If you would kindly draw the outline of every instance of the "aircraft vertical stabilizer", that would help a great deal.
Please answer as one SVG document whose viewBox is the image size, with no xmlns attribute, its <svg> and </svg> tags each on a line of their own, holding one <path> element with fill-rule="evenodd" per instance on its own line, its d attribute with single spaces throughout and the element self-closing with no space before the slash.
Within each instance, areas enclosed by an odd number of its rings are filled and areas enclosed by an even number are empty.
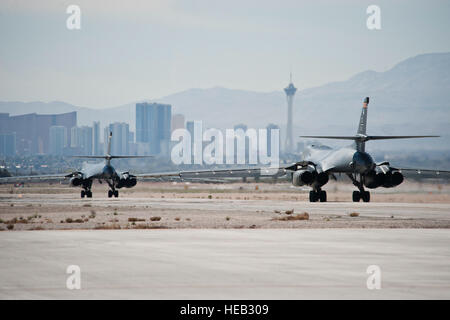
<svg viewBox="0 0 450 320">
<path fill-rule="evenodd" d="M 357 135 L 366 135 L 367 125 L 367 114 L 369 101 L 369 97 L 366 97 L 363 102 L 363 105 L 361 113 L 359 125 L 358 126 Z M 364 152 L 365 150 L 365 141 L 361 140 L 356 140 L 356 149 L 359 151 Z"/>
<path fill-rule="evenodd" d="M 369 97 L 366 97 L 364 100 L 359 124 L 357 134 L 361 134 L 366 135 L 367 123 L 367 112 L 369 101 Z"/>
<path fill-rule="evenodd" d="M 357 134 L 354 136 L 305 136 L 303 135 L 299 137 L 308 138 L 328 139 L 347 140 L 351 140 L 355 141 L 357 151 L 365 152 L 365 142 L 372 140 L 402 139 L 417 138 L 423 138 L 440 137 L 435 135 L 408 136 L 374 136 L 366 134 L 367 130 L 367 116 L 369 100 L 369 97 L 366 97 L 363 102 L 363 107 L 361 113 Z"/>
</svg>

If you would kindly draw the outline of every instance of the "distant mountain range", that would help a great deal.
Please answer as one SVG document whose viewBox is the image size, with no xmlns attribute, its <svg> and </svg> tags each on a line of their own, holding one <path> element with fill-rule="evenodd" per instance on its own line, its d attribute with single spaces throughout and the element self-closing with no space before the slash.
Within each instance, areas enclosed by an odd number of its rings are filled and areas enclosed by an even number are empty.
<svg viewBox="0 0 450 320">
<path fill-rule="evenodd" d="M 442 134 L 445 138 L 432 141 L 408 142 L 402 144 L 410 147 L 450 149 L 450 53 L 433 53 L 420 55 L 404 60 L 386 72 L 366 71 L 357 74 L 345 81 L 333 82 L 314 88 L 298 90 L 294 101 L 294 126 L 295 134 L 353 134 L 356 129 L 363 97 L 370 96 L 368 131 L 374 134 Z M 240 122 L 256 128 L 264 127 L 269 123 L 277 123 L 283 131 L 286 121 L 286 98 L 283 90 L 266 93 L 216 87 L 207 89 L 191 89 L 170 95 L 153 101 L 172 104 L 174 113 L 184 114 L 187 120 L 203 120 L 206 127 L 231 128 Z M 28 113 L 58 113 L 77 111 L 79 125 L 91 124 L 93 120 L 101 120 L 103 126 L 111 122 L 120 121 L 128 122 L 133 131 L 135 123 L 135 103 L 104 109 L 97 109 L 75 106 L 64 102 L 54 101 L 49 103 L 41 102 L 0 102 L 0 112 L 7 112 L 12 115 Z M 398 142 L 384 144 L 396 148 Z"/>
</svg>

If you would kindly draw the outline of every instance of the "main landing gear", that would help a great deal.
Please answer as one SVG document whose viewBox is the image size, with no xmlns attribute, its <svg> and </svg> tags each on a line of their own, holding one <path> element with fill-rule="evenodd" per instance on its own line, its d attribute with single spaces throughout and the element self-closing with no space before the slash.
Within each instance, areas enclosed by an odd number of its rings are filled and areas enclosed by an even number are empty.
<svg viewBox="0 0 450 320">
<path fill-rule="evenodd" d="M 310 191 L 309 196 L 310 203 L 311 202 L 315 202 L 319 201 L 322 202 L 326 202 L 327 200 L 327 195 L 326 191 L 319 189 L 318 190 L 314 190 Z"/>
<path fill-rule="evenodd" d="M 108 198 L 114 197 L 113 196 L 117 198 L 119 195 L 118 190 L 109 190 L 108 193 Z"/>
<path fill-rule="evenodd" d="M 92 194 L 91 190 L 87 189 L 86 190 L 82 190 L 81 193 L 81 198 L 87 197 L 88 198 L 92 198 Z"/>
<path fill-rule="evenodd" d="M 360 181 L 357 180 L 355 174 L 355 178 L 352 174 L 348 174 L 349 178 L 351 179 L 353 183 L 359 190 L 360 191 L 353 191 L 352 198 L 353 202 L 358 202 L 361 200 L 364 202 L 370 202 L 370 192 L 364 190 L 364 186 L 362 182 L 362 177 L 360 174 Z"/>
<path fill-rule="evenodd" d="M 110 198 L 114 196 L 116 199 L 119 195 L 119 194 L 118 190 L 115 189 L 114 183 L 113 181 L 111 182 L 107 180 L 108 186 L 109 184 L 110 190 L 108 192 L 108 198 Z"/>
</svg>

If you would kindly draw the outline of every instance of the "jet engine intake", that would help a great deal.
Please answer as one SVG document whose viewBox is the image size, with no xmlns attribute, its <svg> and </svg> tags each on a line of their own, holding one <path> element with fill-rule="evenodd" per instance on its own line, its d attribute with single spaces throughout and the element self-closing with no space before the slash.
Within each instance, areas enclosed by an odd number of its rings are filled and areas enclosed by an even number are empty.
<svg viewBox="0 0 450 320">
<path fill-rule="evenodd" d="M 74 177 L 72 178 L 71 178 L 69 182 L 70 186 L 78 186 L 82 185 L 83 181 L 84 180 L 78 177 Z"/>
<path fill-rule="evenodd" d="M 296 186 L 310 185 L 313 182 L 314 178 L 313 173 L 307 170 L 298 170 L 293 173 L 292 180 L 293 185 Z"/>
<path fill-rule="evenodd" d="M 323 186 L 324 185 L 329 181 L 329 177 L 327 173 L 326 172 L 322 172 L 317 175 L 316 180 L 319 185 L 319 186 Z"/>
<path fill-rule="evenodd" d="M 394 171 L 389 171 L 384 174 L 384 178 L 383 187 L 388 188 L 395 187 L 399 185 L 403 182 L 404 179 L 403 174 L 397 171 L 393 172 Z"/>
<path fill-rule="evenodd" d="M 118 182 L 116 187 L 119 189 L 123 187 L 129 188 L 134 187 L 137 183 L 137 181 L 135 177 L 128 177 L 126 178 L 121 178 Z"/>
<path fill-rule="evenodd" d="M 380 187 L 381 186 L 385 183 L 385 174 L 381 172 L 377 173 L 373 170 L 371 171 L 365 175 L 364 174 L 363 182 L 366 187 L 371 189 Z"/>
</svg>

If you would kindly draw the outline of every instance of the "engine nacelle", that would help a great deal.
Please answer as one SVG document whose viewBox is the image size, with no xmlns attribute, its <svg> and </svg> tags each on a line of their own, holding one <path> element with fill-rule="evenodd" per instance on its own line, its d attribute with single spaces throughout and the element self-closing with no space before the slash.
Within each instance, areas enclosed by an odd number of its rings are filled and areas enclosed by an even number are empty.
<svg viewBox="0 0 450 320">
<path fill-rule="evenodd" d="M 329 181 L 329 177 L 327 173 L 326 172 L 322 172 L 317 175 L 315 180 L 316 180 L 319 186 L 323 186 L 324 185 Z"/>
<path fill-rule="evenodd" d="M 74 177 L 72 178 L 71 178 L 69 182 L 70 186 L 78 186 L 82 185 L 83 181 L 84 180 L 78 177 Z"/>
<path fill-rule="evenodd" d="M 404 178 L 402 174 L 400 172 L 396 171 L 396 172 L 389 171 L 384 174 L 384 178 L 383 187 L 389 188 L 398 186 L 399 185 L 403 182 Z"/>
<path fill-rule="evenodd" d="M 129 177 L 131 178 L 127 179 L 127 183 L 125 187 L 129 188 L 134 187 L 137 183 L 137 179 L 133 177 Z"/>
<path fill-rule="evenodd" d="M 293 173 L 292 179 L 292 183 L 294 186 L 298 186 L 309 185 L 313 182 L 314 178 L 313 173 L 307 170 L 298 170 Z"/>
<path fill-rule="evenodd" d="M 392 175 L 392 182 L 394 187 L 399 185 L 404 181 L 404 177 L 403 177 L 402 173 L 398 172 L 394 172 Z"/>
<path fill-rule="evenodd" d="M 119 189 L 123 187 L 129 188 L 134 187 L 137 183 L 137 181 L 135 177 L 128 177 L 126 178 L 121 178 L 118 182 L 116 187 Z"/>
<path fill-rule="evenodd" d="M 363 182 L 366 187 L 371 189 L 376 188 L 382 186 L 385 182 L 385 174 L 381 172 L 377 173 L 374 171 L 370 171 L 368 174 L 364 175 Z"/>
</svg>

